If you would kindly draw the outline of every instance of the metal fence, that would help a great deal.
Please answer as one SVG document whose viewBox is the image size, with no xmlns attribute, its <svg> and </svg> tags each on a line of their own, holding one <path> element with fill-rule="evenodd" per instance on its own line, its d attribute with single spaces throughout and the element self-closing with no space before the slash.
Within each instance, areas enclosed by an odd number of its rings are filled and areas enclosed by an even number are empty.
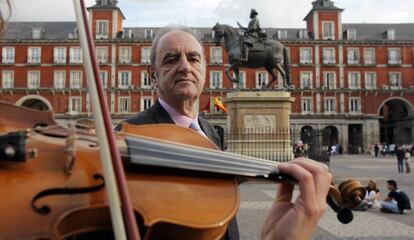
<svg viewBox="0 0 414 240">
<path fill-rule="evenodd" d="M 243 155 L 281 162 L 288 161 L 295 157 L 304 156 L 328 164 L 329 160 L 328 148 L 321 145 L 323 132 L 315 130 L 304 140 L 299 131 L 293 131 L 290 129 L 237 129 L 224 133 L 224 141 L 226 151 Z"/>
</svg>

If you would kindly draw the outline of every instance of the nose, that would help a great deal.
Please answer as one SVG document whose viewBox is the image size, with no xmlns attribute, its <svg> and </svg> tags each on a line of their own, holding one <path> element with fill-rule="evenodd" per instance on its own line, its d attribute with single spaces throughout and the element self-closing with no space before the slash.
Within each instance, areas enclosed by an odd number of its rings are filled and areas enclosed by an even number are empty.
<svg viewBox="0 0 414 240">
<path fill-rule="evenodd" d="M 187 73 L 191 72 L 191 67 L 190 63 L 185 55 L 184 55 L 180 57 L 179 66 L 179 67 L 178 71 L 182 73 Z"/>
</svg>

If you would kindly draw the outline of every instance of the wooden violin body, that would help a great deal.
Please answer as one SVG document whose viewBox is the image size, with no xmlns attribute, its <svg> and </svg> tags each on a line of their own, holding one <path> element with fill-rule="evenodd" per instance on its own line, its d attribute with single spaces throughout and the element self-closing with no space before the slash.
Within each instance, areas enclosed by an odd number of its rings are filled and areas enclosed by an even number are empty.
<svg viewBox="0 0 414 240">
<path fill-rule="evenodd" d="M 51 195 L 40 198 L 33 204 L 39 207 L 46 205 L 51 209 L 46 215 L 35 211 L 32 206 L 32 201 L 35 196 L 45 190 L 60 188 L 81 188 L 100 185 L 103 181 L 92 178 L 97 174 L 102 175 L 102 168 L 97 150 L 98 146 L 93 135 L 77 133 L 73 151 L 74 155 L 73 169 L 68 173 L 66 167 L 68 155 L 67 137 L 63 128 L 52 128 L 40 134 L 33 130 L 28 132 L 27 150 L 35 150 L 37 153 L 25 162 L 12 162 L 0 161 L 0 182 L 3 186 L 0 190 L 0 208 L 3 216 L 0 220 L 0 239 L 58 239 L 86 232 L 105 230 L 111 228 L 105 188 L 87 194 Z M 219 239 L 226 231 L 228 222 L 235 216 L 239 203 L 238 185 L 234 179 L 227 179 L 159 174 L 130 171 L 126 168 L 127 182 L 132 195 L 133 206 L 137 217 L 148 228 L 145 234 L 146 239 Z M 43 126 L 55 123 L 43 113 L 39 113 L 0 102 L 0 111 L 15 109 L 22 115 L 6 119 L 0 118 L 0 134 L 33 128 L 40 125 L 37 121 L 29 122 L 30 114 L 41 114 Z M 157 134 L 165 132 L 146 126 L 142 132 Z M 213 144 L 198 137 L 206 147 L 214 148 Z M 190 140 L 189 136 L 194 134 L 189 130 L 183 139 Z M 123 136 L 118 136 L 118 143 L 124 146 Z"/>
<path fill-rule="evenodd" d="M 111 230 L 111 221 L 98 150 L 99 146 L 94 135 L 80 132 L 76 132 L 57 126 L 49 113 L 41 113 L 0 102 L 0 112 L 10 112 L 0 116 L 0 150 L 6 154 L 0 155 L 0 210 L 2 214 L 0 221 L 0 239 L 60 239 L 88 232 Z M 153 159 L 151 152 L 146 155 L 136 155 L 138 147 L 134 145 L 132 140 L 139 139 L 148 140 L 149 144 L 160 143 L 151 148 L 155 153 L 163 151 L 164 147 L 173 149 L 169 156 L 174 156 L 175 149 L 179 149 L 179 145 L 171 147 L 167 140 L 198 146 L 194 151 L 200 151 L 189 155 L 199 160 L 205 149 L 212 149 L 209 166 L 222 157 L 228 157 L 226 164 L 234 162 L 238 156 L 228 155 L 215 151 L 215 145 L 194 131 L 171 125 L 145 125 L 140 127 L 134 126 L 127 126 L 123 133 L 117 136 L 117 143 L 123 157 L 127 181 L 136 218 L 141 226 L 141 235 L 146 239 L 220 239 L 224 234 L 231 219 L 236 215 L 240 201 L 239 196 L 238 183 L 253 175 L 249 170 L 243 177 L 237 176 L 240 169 L 232 165 L 229 169 L 230 174 L 198 171 L 186 162 L 172 163 L 183 167 L 174 172 L 169 162 L 156 166 L 151 166 Z M 365 194 L 361 185 L 354 186 L 352 182 L 345 187 L 347 193 L 352 194 L 351 200 L 357 201 L 346 207 L 354 207 Z M 262 165 L 256 174 L 261 180 L 272 175 L 272 169 L 268 174 L 259 172 L 275 163 L 257 162 Z M 332 195 L 333 203 L 338 205 L 336 211 L 341 211 L 341 195 L 336 189 Z M 281 175 L 276 174 L 273 180 L 284 180 Z M 24 159 L 16 158 L 24 153 Z M 230 169 L 237 169 L 233 174 Z M 163 155 L 158 159 L 163 161 Z"/>
</svg>

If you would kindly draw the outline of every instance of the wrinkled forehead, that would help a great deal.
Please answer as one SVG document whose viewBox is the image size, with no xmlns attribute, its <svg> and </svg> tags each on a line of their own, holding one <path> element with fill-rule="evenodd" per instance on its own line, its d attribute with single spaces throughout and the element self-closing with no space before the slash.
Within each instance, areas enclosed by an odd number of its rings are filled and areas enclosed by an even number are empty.
<svg viewBox="0 0 414 240">
<path fill-rule="evenodd" d="M 192 52 L 196 52 L 203 56 L 203 48 L 200 44 L 196 38 L 189 33 L 182 31 L 178 30 L 174 30 L 167 33 L 161 37 L 156 47 L 157 52 L 159 53 L 161 57 L 167 53 L 178 53 L 183 52 L 187 53 Z"/>
</svg>

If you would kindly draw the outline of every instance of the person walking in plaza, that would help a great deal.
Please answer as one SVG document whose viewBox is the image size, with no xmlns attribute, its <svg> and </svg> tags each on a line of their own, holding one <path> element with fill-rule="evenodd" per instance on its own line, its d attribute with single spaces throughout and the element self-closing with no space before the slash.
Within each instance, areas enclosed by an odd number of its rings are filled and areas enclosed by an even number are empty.
<svg viewBox="0 0 414 240">
<path fill-rule="evenodd" d="M 376 145 L 375 143 L 374 149 L 375 157 L 378 157 L 378 155 L 380 148 L 377 143 Z"/>
<path fill-rule="evenodd" d="M 407 148 L 406 150 L 405 148 L 404 157 L 404 161 L 406 169 L 406 173 L 410 173 L 411 172 L 410 167 L 411 151 L 411 150 Z"/>
<path fill-rule="evenodd" d="M 404 161 L 405 153 L 402 147 L 401 146 L 397 146 L 396 149 L 396 154 L 395 154 L 397 158 L 398 172 L 399 173 L 403 173 L 404 171 Z"/>
<path fill-rule="evenodd" d="M 381 203 L 381 212 L 390 213 L 400 213 L 402 214 L 411 209 L 410 199 L 409 198 L 407 194 L 399 189 L 398 190 L 397 184 L 395 180 L 388 180 L 387 183 L 387 189 L 390 191 L 387 197 Z"/>
</svg>

